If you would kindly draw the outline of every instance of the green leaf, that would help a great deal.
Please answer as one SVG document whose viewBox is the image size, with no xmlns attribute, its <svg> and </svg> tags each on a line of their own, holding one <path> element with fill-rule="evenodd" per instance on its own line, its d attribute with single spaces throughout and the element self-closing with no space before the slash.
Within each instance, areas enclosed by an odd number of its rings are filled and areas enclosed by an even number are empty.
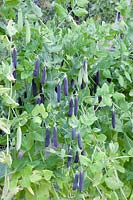
<svg viewBox="0 0 133 200">
<path fill-rule="evenodd" d="M 88 14 L 88 11 L 86 9 L 80 8 L 76 8 L 78 9 L 74 9 L 73 11 L 76 16 L 80 17 L 84 16 Z"/>
<path fill-rule="evenodd" d="M 127 79 L 131 82 L 132 82 L 131 78 L 128 72 L 126 71 L 124 71 L 124 73 Z"/>
<path fill-rule="evenodd" d="M 116 142 L 113 143 L 112 141 L 111 143 L 109 143 L 110 152 L 113 154 L 114 154 L 118 151 L 119 147 L 119 144 Z"/>
<path fill-rule="evenodd" d="M 129 96 L 133 96 L 133 89 L 131 89 L 129 93 Z"/>
<path fill-rule="evenodd" d="M 30 25 L 27 19 L 25 19 L 26 33 L 26 44 L 28 44 L 30 42 L 31 38 L 31 34 Z"/>
<path fill-rule="evenodd" d="M 5 93 L 3 96 L 4 101 L 7 106 L 14 108 L 20 105 L 14 101 L 9 95 Z"/>
<path fill-rule="evenodd" d="M 10 88 L 4 88 L 4 87 L 0 85 L 0 95 L 4 94 L 10 91 Z"/>
<path fill-rule="evenodd" d="M 49 181 L 53 175 L 53 172 L 49 170 L 42 170 L 42 174 L 45 180 Z"/>
<path fill-rule="evenodd" d="M 123 181 L 122 183 L 118 177 L 117 178 L 114 176 L 111 177 L 107 177 L 105 178 L 105 182 L 108 188 L 113 189 L 111 190 L 116 190 L 121 188 L 122 186 L 123 188 Z"/>
<path fill-rule="evenodd" d="M 30 1 L 33 11 L 39 18 L 42 17 L 43 14 L 40 7 L 38 7 L 35 3 L 31 2 Z"/>
<path fill-rule="evenodd" d="M 80 7 L 84 7 L 88 5 L 88 0 L 77 0 L 77 5 Z"/>
<path fill-rule="evenodd" d="M 22 9 L 20 7 L 18 10 L 18 28 L 19 32 L 21 32 L 23 28 L 23 20 Z"/>
<path fill-rule="evenodd" d="M 56 3 L 55 4 L 55 8 L 57 15 L 63 19 L 67 17 L 68 15 L 68 14 L 67 10 L 63 8 L 60 4 Z"/>
<path fill-rule="evenodd" d="M 91 163 L 90 159 L 89 159 L 85 156 L 80 155 L 80 157 L 79 155 L 81 165 L 85 166 L 89 166 L 90 162 Z"/>
<path fill-rule="evenodd" d="M 133 147 L 128 151 L 128 155 L 133 156 Z"/>
<path fill-rule="evenodd" d="M 119 75 L 119 76 L 118 80 L 121 87 L 124 87 L 124 80 L 123 76 Z"/>
<path fill-rule="evenodd" d="M 2 118 L 0 118 L 0 129 L 7 134 L 10 134 L 10 124 L 6 119 Z"/>
</svg>

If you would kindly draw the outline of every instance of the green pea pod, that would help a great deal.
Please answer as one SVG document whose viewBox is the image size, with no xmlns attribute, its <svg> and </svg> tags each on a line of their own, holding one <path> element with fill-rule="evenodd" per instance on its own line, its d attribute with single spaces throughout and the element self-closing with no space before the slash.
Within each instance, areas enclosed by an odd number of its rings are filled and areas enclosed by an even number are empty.
<svg viewBox="0 0 133 200">
<path fill-rule="evenodd" d="M 22 133 L 20 125 L 17 130 L 17 139 L 16 148 L 17 152 L 21 147 L 22 141 Z"/>
<path fill-rule="evenodd" d="M 25 20 L 26 32 L 26 43 L 27 45 L 30 41 L 31 37 L 30 25 L 27 19 Z"/>
<path fill-rule="evenodd" d="M 18 10 L 18 31 L 21 32 L 23 28 L 23 17 L 21 8 L 19 9 Z"/>
</svg>

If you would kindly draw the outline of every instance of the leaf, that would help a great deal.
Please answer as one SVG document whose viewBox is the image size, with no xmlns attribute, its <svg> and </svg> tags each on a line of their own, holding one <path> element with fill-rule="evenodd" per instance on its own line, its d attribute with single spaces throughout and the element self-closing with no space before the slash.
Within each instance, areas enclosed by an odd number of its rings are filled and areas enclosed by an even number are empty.
<svg viewBox="0 0 133 200">
<path fill-rule="evenodd" d="M 113 143 L 112 141 L 111 143 L 109 143 L 110 152 L 113 154 L 114 154 L 118 151 L 119 147 L 119 144 L 116 142 Z"/>
<path fill-rule="evenodd" d="M 20 125 L 17 130 L 17 139 L 16 148 L 17 152 L 21 147 L 22 141 L 22 133 Z"/>
<path fill-rule="evenodd" d="M 8 33 L 11 37 L 17 33 L 17 31 L 15 27 L 15 22 L 14 24 L 13 20 L 9 20 L 8 24 L 6 28 Z"/>
<path fill-rule="evenodd" d="M 126 71 L 124 71 L 124 73 L 127 79 L 131 82 L 132 82 L 131 78 L 128 72 Z"/>
<path fill-rule="evenodd" d="M 129 93 L 129 96 L 133 96 L 133 89 L 131 89 Z"/>
<path fill-rule="evenodd" d="M 87 113 L 82 114 L 80 117 L 80 119 L 81 123 L 87 126 L 89 126 L 93 124 L 97 119 L 96 115 L 95 117 L 95 112 L 93 108 L 94 107 L 92 107 L 88 109 Z"/>
<path fill-rule="evenodd" d="M 42 170 L 42 175 L 43 175 L 45 180 L 49 181 L 53 175 L 53 172 L 49 170 Z"/>
<path fill-rule="evenodd" d="M 3 96 L 3 98 L 5 102 L 6 105 L 10 107 L 14 108 L 20 105 L 14 101 L 9 95 L 5 93 Z"/>
<path fill-rule="evenodd" d="M 133 147 L 128 151 L 128 155 L 133 156 Z"/>
<path fill-rule="evenodd" d="M 55 8 L 57 15 L 63 19 L 67 17 L 68 15 L 68 14 L 67 10 L 62 7 L 62 6 L 57 3 L 55 3 Z"/>
<path fill-rule="evenodd" d="M 4 118 L 0 118 L 0 129 L 7 134 L 10 134 L 10 126 L 9 122 L 5 119 Z"/>
<path fill-rule="evenodd" d="M 77 5 L 80 7 L 84 7 L 88 5 L 88 0 L 77 0 Z"/>
<path fill-rule="evenodd" d="M 40 104 L 39 107 L 39 111 L 43 119 L 46 119 L 48 115 L 48 114 L 45 109 L 44 104 Z"/>
<path fill-rule="evenodd" d="M 42 17 L 43 14 L 40 7 L 38 7 L 35 3 L 31 2 L 30 1 L 33 11 L 39 18 Z"/>
<path fill-rule="evenodd" d="M 114 176 L 111 177 L 107 177 L 105 178 L 105 182 L 108 188 L 113 189 L 111 190 L 116 190 L 121 188 L 122 186 L 123 188 L 123 181 L 122 183 L 118 177 L 117 178 Z"/>
<path fill-rule="evenodd" d="M 32 175 L 30 177 L 30 181 L 33 183 L 39 182 L 42 178 L 42 177 L 39 171 L 35 170 L 34 170 Z"/>
<path fill-rule="evenodd" d="M 118 80 L 121 87 L 124 87 L 124 80 L 123 76 L 119 75 L 119 76 Z"/>
<path fill-rule="evenodd" d="M 85 156 L 80 155 L 79 157 L 80 159 L 79 158 L 81 165 L 88 166 L 89 166 L 90 162 L 91 162 L 90 159 L 89 159 Z"/>
<path fill-rule="evenodd" d="M 80 8 L 76 8 L 78 9 L 74 9 L 73 11 L 76 16 L 80 17 L 84 16 L 88 14 L 88 11 L 86 9 Z"/>
</svg>

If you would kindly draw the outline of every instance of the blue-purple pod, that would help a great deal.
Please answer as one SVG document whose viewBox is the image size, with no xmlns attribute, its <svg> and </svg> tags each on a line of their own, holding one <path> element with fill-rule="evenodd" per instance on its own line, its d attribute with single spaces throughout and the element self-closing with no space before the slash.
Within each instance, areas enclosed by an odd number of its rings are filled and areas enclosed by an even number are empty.
<svg viewBox="0 0 133 200">
<path fill-rule="evenodd" d="M 99 69 L 96 73 L 95 82 L 98 86 L 100 82 L 100 71 Z"/>
<path fill-rule="evenodd" d="M 45 147 L 48 147 L 50 144 L 50 132 L 49 128 L 46 128 L 45 143 Z"/>
<path fill-rule="evenodd" d="M 40 93 L 44 92 L 42 90 L 42 85 L 40 83 L 39 92 Z"/>
<path fill-rule="evenodd" d="M 17 52 L 15 47 L 13 50 L 12 63 L 13 61 L 13 66 L 16 70 L 17 64 Z"/>
<path fill-rule="evenodd" d="M 18 78 L 17 77 L 16 73 L 16 69 L 15 69 L 12 74 L 13 74 L 14 79 Z"/>
<path fill-rule="evenodd" d="M 122 40 L 124 36 L 123 32 L 122 34 L 121 32 L 119 36 L 121 40 Z"/>
<path fill-rule="evenodd" d="M 115 111 L 112 111 L 112 128 L 115 129 L 116 123 L 115 115 Z"/>
<path fill-rule="evenodd" d="M 78 96 L 76 96 L 74 100 L 74 115 L 76 116 L 78 112 Z"/>
<path fill-rule="evenodd" d="M 33 74 L 35 78 L 36 77 L 37 77 L 39 73 L 40 67 L 40 62 L 38 58 L 36 61 L 34 72 Z"/>
<path fill-rule="evenodd" d="M 32 93 L 34 97 L 37 95 L 37 87 L 35 82 L 33 78 L 32 81 Z"/>
<path fill-rule="evenodd" d="M 24 94 L 24 98 L 27 98 L 27 92 L 25 90 Z"/>
<path fill-rule="evenodd" d="M 73 100 L 72 97 L 69 101 L 69 108 L 68 115 L 70 118 L 73 114 Z"/>
<path fill-rule="evenodd" d="M 59 103 L 61 100 L 61 87 L 60 83 L 58 83 L 57 88 L 57 102 Z"/>
<path fill-rule="evenodd" d="M 75 84 L 75 80 L 73 79 L 71 79 L 70 86 L 72 89 L 74 88 Z"/>
<path fill-rule="evenodd" d="M 45 66 L 42 73 L 42 77 L 41 84 L 44 84 L 46 80 L 46 68 Z"/>
<path fill-rule="evenodd" d="M 68 169 L 70 167 L 72 160 L 72 148 L 69 148 L 68 154 L 67 167 Z"/>
<path fill-rule="evenodd" d="M 78 176 L 79 176 L 77 172 L 74 177 L 73 186 L 73 190 L 79 189 L 78 188 Z"/>
<path fill-rule="evenodd" d="M 80 171 L 79 180 L 79 191 L 82 192 L 83 188 L 84 174 L 84 172 L 82 171 Z"/>
<path fill-rule="evenodd" d="M 98 103 L 101 103 L 102 99 L 102 96 L 98 96 Z"/>
<path fill-rule="evenodd" d="M 21 97 L 18 97 L 18 102 L 19 106 L 23 106 L 23 103 Z"/>
<path fill-rule="evenodd" d="M 44 94 L 40 94 L 40 99 L 41 103 L 44 103 Z"/>
<path fill-rule="evenodd" d="M 53 129 L 53 143 L 54 147 L 58 148 L 56 147 L 58 147 L 58 142 L 57 129 L 55 126 Z"/>
<path fill-rule="evenodd" d="M 64 78 L 64 95 L 67 96 L 68 96 L 68 80 L 66 76 Z"/>
<path fill-rule="evenodd" d="M 74 158 L 74 163 L 78 163 L 79 161 L 79 155 L 78 151 L 76 151 L 75 160 Z"/>
<path fill-rule="evenodd" d="M 119 22 L 121 17 L 121 13 L 119 12 L 117 12 L 116 17 L 116 21 L 118 21 Z"/>
<path fill-rule="evenodd" d="M 72 139 L 73 141 L 76 137 L 76 128 L 74 126 L 72 129 Z"/>
<path fill-rule="evenodd" d="M 82 142 L 80 133 L 78 133 L 78 145 L 79 149 L 81 149 L 82 151 L 83 145 L 82 147 Z"/>
<path fill-rule="evenodd" d="M 86 85 L 83 79 L 82 78 L 81 89 L 83 89 L 87 86 Z"/>
</svg>

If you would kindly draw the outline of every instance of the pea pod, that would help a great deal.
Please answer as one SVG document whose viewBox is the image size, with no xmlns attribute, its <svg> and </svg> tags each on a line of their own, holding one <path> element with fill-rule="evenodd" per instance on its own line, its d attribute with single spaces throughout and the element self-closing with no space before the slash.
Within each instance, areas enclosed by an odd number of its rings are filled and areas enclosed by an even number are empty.
<svg viewBox="0 0 133 200">
<path fill-rule="evenodd" d="M 83 147 L 82 146 L 82 142 L 80 133 L 78 133 L 78 145 L 79 149 L 83 150 L 82 149 Z"/>
<path fill-rule="evenodd" d="M 66 75 L 64 78 L 64 95 L 67 96 L 68 96 L 68 80 Z"/>
<path fill-rule="evenodd" d="M 39 75 L 40 66 L 40 62 L 38 58 L 36 61 L 34 72 L 33 74 L 35 78 L 36 77 Z"/>
<path fill-rule="evenodd" d="M 50 132 L 49 128 L 46 128 L 46 132 L 45 141 L 45 147 L 48 147 L 50 144 Z"/>
<path fill-rule="evenodd" d="M 79 176 L 77 172 L 76 173 L 74 177 L 73 186 L 73 190 L 79 189 L 78 188 L 78 176 Z"/>
<path fill-rule="evenodd" d="M 83 188 L 83 184 L 84 176 L 84 172 L 82 171 L 80 171 L 79 180 L 79 191 L 82 192 Z"/>
<path fill-rule="evenodd" d="M 70 167 L 72 159 L 72 148 L 70 147 L 68 152 L 68 156 L 67 167 L 68 169 Z"/>
<path fill-rule="evenodd" d="M 58 142 L 57 129 L 55 126 L 53 129 L 53 143 L 54 147 L 58 148 L 56 147 L 58 147 Z"/>
<path fill-rule="evenodd" d="M 70 118 L 73 114 L 73 100 L 72 97 L 69 101 L 69 110 L 68 115 Z"/>
<path fill-rule="evenodd" d="M 112 128 L 115 129 L 116 124 L 115 111 L 113 109 L 112 114 Z"/>
<path fill-rule="evenodd" d="M 74 115 L 76 116 L 78 112 L 78 97 L 77 94 L 74 100 Z"/>
<path fill-rule="evenodd" d="M 43 85 L 45 83 L 46 79 L 46 68 L 45 66 L 42 73 L 42 77 L 41 84 Z"/>
</svg>

